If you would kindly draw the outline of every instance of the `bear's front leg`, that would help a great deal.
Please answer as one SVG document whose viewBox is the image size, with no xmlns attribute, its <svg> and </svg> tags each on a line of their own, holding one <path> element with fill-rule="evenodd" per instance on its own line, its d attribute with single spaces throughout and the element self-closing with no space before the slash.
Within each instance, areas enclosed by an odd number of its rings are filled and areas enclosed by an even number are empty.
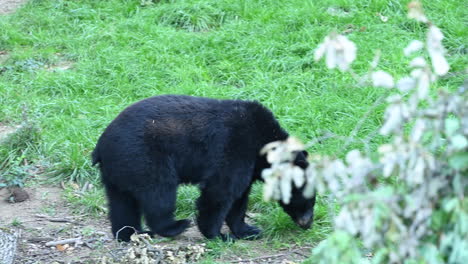
<svg viewBox="0 0 468 264">
<path fill-rule="evenodd" d="M 261 237 L 261 230 L 254 226 L 248 225 L 245 221 L 245 216 L 247 208 L 248 202 L 248 198 L 250 191 L 250 187 L 241 197 L 234 202 L 226 218 L 226 222 L 232 232 L 236 238 L 241 239 L 257 239 Z"/>
<path fill-rule="evenodd" d="M 232 204 L 232 198 L 228 197 L 224 197 L 218 193 L 211 192 L 207 190 L 202 190 L 201 195 L 197 202 L 198 214 L 197 219 L 197 223 L 200 231 L 206 238 L 211 239 L 216 238 L 220 238 L 225 241 L 227 240 L 234 239 L 228 235 L 221 234 L 221 228 L 225 218 Z"/>
</svg>

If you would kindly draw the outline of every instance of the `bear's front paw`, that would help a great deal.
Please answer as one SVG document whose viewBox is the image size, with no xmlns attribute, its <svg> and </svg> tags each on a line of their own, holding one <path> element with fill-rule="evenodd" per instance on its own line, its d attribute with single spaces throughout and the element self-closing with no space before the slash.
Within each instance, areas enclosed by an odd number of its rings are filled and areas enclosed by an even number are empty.
<svg viewBox="0 0 468 264">
<path fill-rule="evenodd" d="M 175 221 L 174 225 L 170 228 L 173 230 L 174 237 L 175 236 L 183 232 L 190 226 L 191 222 L 191 221 L 187 219 L 183 219 L 181 220 Z"/>
<path fill-rule="evenodd" d="M 186 230 L 190 225 L 191 221 L 187 219 L 183 219 L 183 220 L 174 221 L 168 224 L 162 225 L 158 227 L 158 229 L 152 231 L 157 234 L 164 237 L 174 237 L 180 234 Z"/>
<path fill-rule="evenodd" d="M 219 236 L 222 241 L 227 242 L 235 242 L 236 238 L 236 237 L 230 234 L 222 234 L 221 232 L 220 236 Z"/>
<path fill-rule="evenodd" d="M 245 224 L 245 226 L 240 230 L 234 233 L 234 234 L 238 239 L 253 240 L 261 238 L 262 233 L 261 229 L 257 228 L 257 227 Z"/>
</svg>

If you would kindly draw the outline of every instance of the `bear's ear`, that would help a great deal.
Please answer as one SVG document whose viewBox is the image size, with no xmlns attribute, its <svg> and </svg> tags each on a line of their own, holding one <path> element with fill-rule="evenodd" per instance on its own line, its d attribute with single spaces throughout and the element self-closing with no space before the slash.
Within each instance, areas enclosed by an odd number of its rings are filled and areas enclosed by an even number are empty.
<svg viewBox="0 0 468 264">
<path fill-rule="evenodd" d="M 302 151 L 301 151 L 303 155 L 307 158 L 308 156 L 308 152 L 304 150 Z"/>
</svg>

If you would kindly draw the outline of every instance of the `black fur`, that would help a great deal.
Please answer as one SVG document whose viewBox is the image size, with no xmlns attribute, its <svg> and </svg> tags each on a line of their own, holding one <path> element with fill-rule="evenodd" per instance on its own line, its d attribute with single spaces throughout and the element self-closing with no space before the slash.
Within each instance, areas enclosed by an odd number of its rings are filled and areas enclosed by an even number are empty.
<svg viewBox="0 0 468 264">
<path fill-rule="evenodd" d="M 168 237 L 176 236 L 184 231 L 189 225 L 189 220 L 174 220 L 177 186 L 183 183 L 198 184 L 201 190 L 201 195 L 197 203 L 198 213 L 197 221 L 199 229 L 206 238 L 226 237 L 219 232 L 225 220 L 235 238 L 254 238 L 260 236 L 260 229 L 245 223 L 244 219 L 251 185 L 256 180 L 261 180 L 261 170 L 269 166 L 264 157 L 259 156 L 260 149 L 269 142 L 286 139 L 288 135 L 281 127 L 270 111 L 257 102 L 234 100 L 222 100 L 176 95 L 153 96 L 128 107 L 114 119 L 101 136 L 92 155 L 93 165 L 99 163 L 103 183 L 105 187 L 110 209 L 110 218 L 114 236 L 120 230 L 117 238 L 126 242 L 134 231 L 131 227 L 121 230 L 125 226 L 130 226 L 142 233 L 140 220 L 143 215 L 152 233 Z M 300 218 L 310 226 L 315 199 L 306 199 L 295 189 L 292 202 L 282 207 L 298 222 Z M 308 166 L 304 153 L 299 153 L 295 162 L 302 167 Z"/>
</svg>

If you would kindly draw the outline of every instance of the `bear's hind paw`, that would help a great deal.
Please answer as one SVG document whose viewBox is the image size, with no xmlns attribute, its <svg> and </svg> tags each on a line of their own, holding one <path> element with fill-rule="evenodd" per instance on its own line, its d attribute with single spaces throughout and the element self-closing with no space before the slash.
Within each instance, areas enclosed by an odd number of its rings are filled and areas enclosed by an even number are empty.
<svg viewBox="0 0 468 264">
<path fill-rule="evenodd" d="M 254 226 L 248 225 L 246 224 L 242 231 L 238 232 L 235 232 L 234 235 L 239 239 L 250 240 L 254 240 L 258 239 L 262 237 L 262 230 Z"/>
</svg>

